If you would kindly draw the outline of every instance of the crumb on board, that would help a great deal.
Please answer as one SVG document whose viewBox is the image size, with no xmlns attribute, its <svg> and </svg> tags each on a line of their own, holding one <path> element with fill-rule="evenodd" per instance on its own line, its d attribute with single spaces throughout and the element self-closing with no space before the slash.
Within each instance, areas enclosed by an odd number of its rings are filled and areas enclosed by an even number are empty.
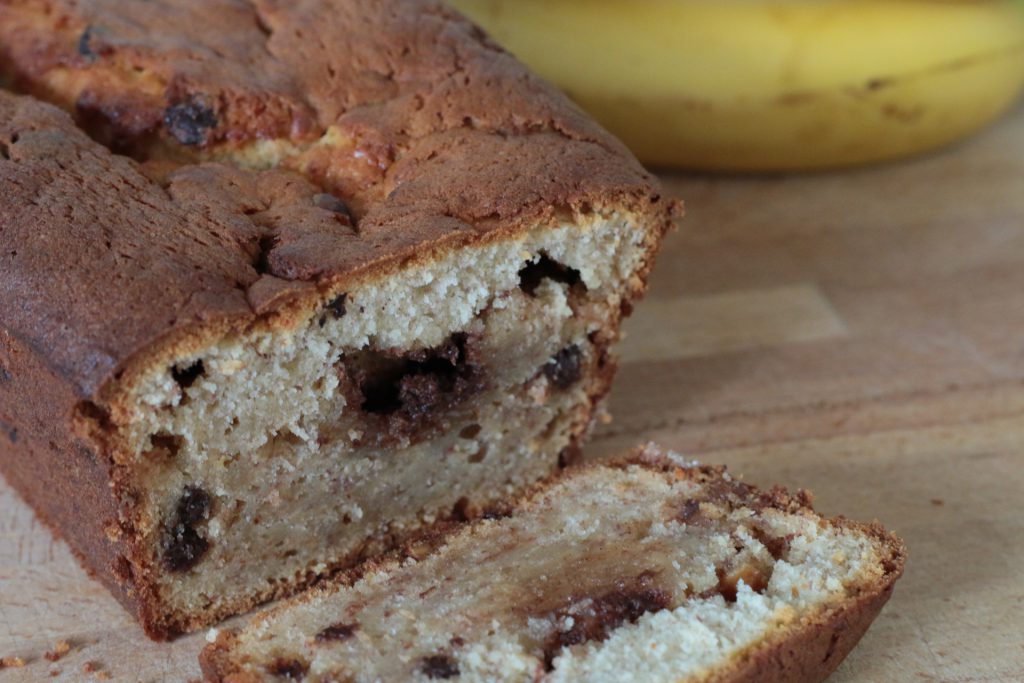
<svg viewBox="0 0 1024 683">
<path fill-rule="evenodd" d="M 27 664 L 23 658 L 15 656 L 8 656 L 6 657 L 0 658 L 0 669 L 7 668 L 19 668 L 23 667 Z"/>
<path fill-rule="evenodd" d="M 944 500 L 940 499 L 931 499 L 931 504 L 935 506 L 943 506 L 944 504 Z"/>
<path fill-rule="evenodd" d="M 59 660 L 71 650 L 71 645 L 65 640 L 59 640 L 55 645 L 52 651 L 44 652 L 44 657 L 47 661 L 54 662 Z"/>
<path fill-rule="evenodd" d="M 91 674 L 92 678 L 98 680 L 108 680 L 111 678 L 110 673 L 103 669 L 101 663 L 94 661 L 87 661 L 83 666 L 83 672 Z"/>
<path fill-rule="evenodd" d="M 51 677 L 56 677 L 60 675 L 61 671 L 60 669 L 54 669 L 50 670 L 49 675 Z"/>
</svg>

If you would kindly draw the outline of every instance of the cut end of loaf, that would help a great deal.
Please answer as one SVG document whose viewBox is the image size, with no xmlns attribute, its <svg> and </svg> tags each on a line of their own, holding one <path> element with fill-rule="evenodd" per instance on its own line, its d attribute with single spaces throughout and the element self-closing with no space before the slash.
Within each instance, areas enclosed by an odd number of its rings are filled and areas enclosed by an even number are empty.
<svg viewBox="0 0 1024 683">
<path fill-rule="evenodd" d="M 539 227 L 513 239 L 464 248 L 361 285 L 327 293 L 293 324 L 224 335 L 211 345 L 151 367 L 126 393 L 133 412 L 116 436 L 125 446 L 121 456 L 139 474 L 142 568 L 149 567 L 167 631 L 191 630 L 273 597 L 293 592 L 316 578 L 386 548 L 423 525 L 448 517 L 471 517 L 552 472 L 586 432 L 615 366 L 611 350 L 623 304 L 638 293 L 636 274 L 646 268 L 650 236 L 624 217 L 613 216 L 582 223 Z"/>
<path fill-rule="evenodd" d="M 649 446 L 617 464 L 572 467 L 519 500 L 508 516 L 462 526 L 407 557 L 381 562 L 348 580 L 325 586 L 259 617 L 242 631 L 223 633 L 202 655 L 203 668 L 211 681 L 457 680 L 464 681 L 668 681 L 745 680 L 753 675 L 788 680 L 820 680 L 836 667 L 885 603 L 905 561 L 901 542 L 878 526 L 824 520 L 813 513 L 804 494 L 791 495 L 779 489 L 764 493 L 733 479 L 721 469 L 690 466 Z"/>
</svg>

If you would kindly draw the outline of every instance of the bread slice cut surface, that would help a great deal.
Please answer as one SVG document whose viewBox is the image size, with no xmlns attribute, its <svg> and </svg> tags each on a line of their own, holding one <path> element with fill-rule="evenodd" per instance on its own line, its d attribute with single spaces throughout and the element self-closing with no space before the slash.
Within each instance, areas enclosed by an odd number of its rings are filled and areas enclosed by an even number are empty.
<svg viewBox="0 0 1024 683">
<path fill-rule="evenodd" d="M 722 469 L 690 465 L 648 446 L 613 464 L 575 467 L 531 491 L 496 518 L 484 519 L 422 539 L 403 556 L 390 558 L 257 617 L 241 631 L 220 633 L 201 657 L 208 680 L 237 683 L 290 680 L 316 681 L 626 681 L 821 680 L 829 674 L 858 640 L 887 599 L 905 561 L 902 543 L 879 526 L 823 519 L 810 510 L 807 493 L 762 492 L 734 479 Z"/>
</svg>

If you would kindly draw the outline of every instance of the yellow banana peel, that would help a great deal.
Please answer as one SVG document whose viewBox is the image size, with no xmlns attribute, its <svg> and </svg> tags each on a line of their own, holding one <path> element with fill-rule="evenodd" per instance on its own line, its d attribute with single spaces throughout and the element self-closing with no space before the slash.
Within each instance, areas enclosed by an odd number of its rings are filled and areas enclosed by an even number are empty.
<svg viewBox="0 0 1024 683">
<path fill-rule="evenodd" d="M 455 4 L 537 72 L 555 82 L 649 164 L 723 171 L 778 171 L 829 168 L 892 159 L 940 147 L 981 129 L 1011 107 L 1024 87 L 1024 3 L 1020 0 L 453 0 Z"/>
</svg>

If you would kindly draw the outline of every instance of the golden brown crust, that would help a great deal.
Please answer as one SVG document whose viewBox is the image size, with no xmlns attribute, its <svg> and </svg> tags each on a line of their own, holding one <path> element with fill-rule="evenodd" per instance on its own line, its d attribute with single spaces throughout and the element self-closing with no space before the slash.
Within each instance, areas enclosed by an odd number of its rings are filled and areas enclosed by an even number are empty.
<svg viewBox="0 0 1024 683">
<path fill-rule="evenodd" d="M 121 525 L 130 504 L 130 499 L 120 499 L 115 492 L 113 461 L 67 429 L 69 407 L 75 404 L 76 396 L 54 371 L 45 365 L 33 350 L 4 330 L 0 330 L 0 472 L 34 509 L 45 524 L 64 536 L 72 550 L 89 572 L 104 583 L 127 609 L 144 621 L 143 606 L 147 601 L 143 587 L 132 578 L 127 560 L 134 552 L 132 536 Z"/>
<path fill-rule="evenodd" d="M 845 658 L 861 638 L 891 595 L 892 583 L 879 592 L 867 593 L 807 621 L 798 629 L 790 631 L 786 635 L 764 643 L 748 652 L 734 667 L 708 679 L 708 683 L 774 683 L 780 681 L 791 681 L 795 683 L 813 683 L 825 680 Z"/>
<path fill-rule="evenodd" d="M 773 683 L 779 681 L 792 681 L 796 683 L 813 683 L 826 680 L 857 644 L 891 596 L 896 581 L 902 576 L 906 559 L 906 550 L 902 541 L 878 524 L 858 524 L 841 518 L 833 521 L 835 525 L 875 537 L 889 555 L 883 560 L 885 572 L 874 583 L 842 602 L 803 619 L 799 624 L 749 649 L 733 664 L 708 678 L 707 683 Z"/>
<path fill-rule="evenodd" d="M 221 165 L 184 164 L 154 182 L 131 160 L 110 155 L 35 105 L 19 101 L 5 140 L 10 158 L 0 173 L 20 189 L 0 205 L 12 226 L 3 235 L 23 248 L 4 267 L 25 285 L 15 292 L 31 306 L 51 306 L 51 315 L 4 323 L 41 348 L 57 333 L 52 318 L 79 332 L 77 349 L 51 351 L 54 362 L 85 395 L 94 396 L 155 342 L 220 327 L 249 325 L 294 301 L 323 295 L 324 290 L 474 242 L 505 238 L 532 225 L 588 211 L 630 211 L 645 230 L 660 234 L 669 224 L 674 205 L 660 197 L 655 180 L 613 139 L 552 88 L 534 77 L 469 24 L 439 3 L 414 0 L 240 3 L 226 0 L 139 4 L 104 0 L 77 2 L 25 0 L 0 4 L 0 53 L 17 87 L 64 104 L 96 137 L 112 139 L 144 158 L 168 146 L 183 160 L 236 155 L 260 140 L 302 149 L 332 130 L 329 143 L 280 163 L 278 172 L 252 173 Z M 217 125 L 210 127 L 185 117 L 203 133 L 199 142 L 179 133 L 173 114 L 183 104 L 202 101 Z M 358 226 L 342 225 L 310 200 L 324 190 L 340 195 L 355 211 Z M 41 272 L 63 268 L 82 288 L 55 302 L 40 282 Z M 66 249 L 41 251 L 25 236 L 34 230 L 89 252 L 88 264 L 67 257 Z M 24 135 L 37 117 L 46 121 L 46 138 L 70 138 L 45 150 L 37 135 Z M 56 206 L 31 201 L 39 184 L 60 183 Z M 106 320 L 130 311 L 139 331 L 116 329 Z M 96 302 L 98 288 L 108 294 L 102 309 Z M 124 223 L 153 228 L 137 235 Z M 148 310 L 124 310 L 145 300 Z M 125 294 L 109 292 L 112 279 Z M 364 179 L 368 159 L 375 173 Z"/>
<path fill-rule="evenodd" d="M 104 579 L 154 638 L 196 625 L 184 615 L 163 615 L 150 589 L 155 571 L 133 535 L 136 493 L 114 437 L 129 410 L 122 395 L 138 373 L 229 332 L 299 324 L 320 301 L 357 282 L 382 278 L 415 261 L 428 261 L 466 245 L 506 239 L 534 226 L 616 211 L 628 213 L 645 235 L 649 257 L 629 286 L 639 296 L 658 242 L 678 209 L 628 152 L 553 88 L 533 76 L 473 26 L 440 3 L 422 0 L 269 1 L 201 0 L 143 3 L 108 0 L 11 0 L 0 3 L 0 82 L 60 106 L 74 118 L 34 99 L 0 90 L 0 329 L 0 467 L 31 504 L 62 533 L 90 571 Z M 277 156 L 268 171 L 243 170 L 245 155 L 269 145 Z M 317 206 L 315 197 L 326 192 L 345 200 L 355 221 Z M 611 368 L 592 396 L 607 392 Z"/>
<path fill-rule="evenodd" d="M 835 527 L 874 538 L 882 553 L 883 574 L 851 596 L 805 617 L 753 646 L 702 680 L 706 683 L 773 683 L 779 681 L 810 683 L 825 680 L 856 645 L 891 596 L 896 580 L 903 574 L 907 552 L 902 541 L 877 523 L 865 524 L 840 518 L 824 521 Z M 779 486 L 764 492 L 733 479 L 722 466 L 710 466 L 688 463 L 653 446 L 640 446 L 616 461 L 583 463 L 570 470 L 640 466 L 670 477 L 691 480 L 711 489 L 714 495 L 728 496 L 737 505 L 776 509 L 788 513 L 812 513 L 810 494 L 802 490 L 792 495 Z M 464 528 L 464 524 L 445 522 L 422 532 L 400 548 L 322 583 L 304 594 L 255 616 L 251 623 L 266 622 L 279 612 L 354 583 L 367 574 L 389 572 L 400 566 L 406 557 L 421 558 L 443 546 L 451 535 Z M 215 641 L 204 648 L 198 659 L 206 680 L 216 683 L 254 683 L 260 679 L 244 669 L 234 652 L 239 641 L 236 631 L 227 630 L 219 633 Z M 507 506 L 511 514 L 540 497 L 565 474 L 558 473 L 536 484 Z"/>
</svg>

